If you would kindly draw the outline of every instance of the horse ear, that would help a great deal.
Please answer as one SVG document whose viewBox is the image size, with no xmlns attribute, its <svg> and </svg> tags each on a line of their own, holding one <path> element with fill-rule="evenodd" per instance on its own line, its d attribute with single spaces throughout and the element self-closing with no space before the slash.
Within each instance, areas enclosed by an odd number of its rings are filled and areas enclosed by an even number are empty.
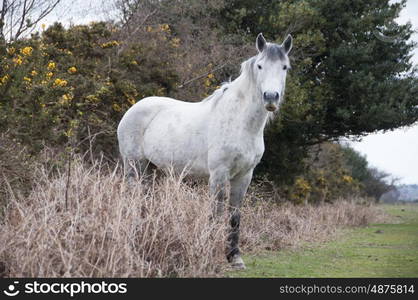
<svg viewBox="0 0 418 300">
<path fill-rule="evenodd" d="M 293 43 L 292 41 L 293 39 L 291 35 L 289 33 L 286 38 L 282 44 L 282 48 L 283 47 L 285 52 L 287 53 L 285 54 L 288 54 L 292 48 L 292 43 Z"/>
<path fill-rule="evenodd" d="M 256 40 L 256 47 L 259 52 L 262 52 L 265 47 L 267 42 L 266 41 L 262 34 L 263 33 L 259 33 Z"/>
</svg>

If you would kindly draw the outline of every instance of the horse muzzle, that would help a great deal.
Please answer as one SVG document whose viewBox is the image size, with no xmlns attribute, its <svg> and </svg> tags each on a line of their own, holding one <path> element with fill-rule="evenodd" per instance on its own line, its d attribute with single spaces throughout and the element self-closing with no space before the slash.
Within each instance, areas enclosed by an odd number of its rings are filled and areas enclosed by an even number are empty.
<svg viewBox="0 0 418 300">
<path fill-rule="evenodd" d="M 265 106 L 266 110 L 272 112 L 276 111 L 277 110 L 277 106 L 274 104 L 270 102 L 271 103 L 267 103 Z"/>
<path fill-rule="evenodd" d="M 279 97 L 279 93 L 277 92 L 264 92 L 263 94 L 263 98 L 266 104 L 265 107 L 268 111 L 272 112 L 276 110 L 277 110 L 277 105 L 274 103 L 278 103 Z"/>
</svg>

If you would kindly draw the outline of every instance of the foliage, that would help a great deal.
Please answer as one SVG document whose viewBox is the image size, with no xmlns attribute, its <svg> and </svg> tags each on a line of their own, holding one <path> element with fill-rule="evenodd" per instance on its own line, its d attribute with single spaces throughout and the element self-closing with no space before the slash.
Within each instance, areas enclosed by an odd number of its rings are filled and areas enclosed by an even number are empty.
<svg viewBox="0 0 418 300">
<path fill-rule="evenodd" d="M 376 0 L 370 1 L 359 0 L 349 1 L 340 0 L 290 1 L 256 1 L 237 0 L 229 1 L 221 17 L 226 30 L 237 31 L 248 36 L 251 42 L 260 31 L 268 38 L 280 43 L 287 32 L 294 36 L 294 46 L 292 52 L 292 69 L 289 73 L 287 84 L 286 99 L 276 123 L 266 133 L 266 152 L 258 170 L 259 174 L 269 174 L 270 178 L 281 184 L 290 184 L 301 170 L 300 162 L 307 156 L 309 145 L 336 139 L 343 136 L 362 135 L 380 130 L 388 130 L 413 124 L 418 118 L 417 75 L 409 59 L 415 44 L 409 40 L 413 32 L 411 24 L 399 25 L 394 22 L 405 2 L 391 4 L 387 1 Z M 385 40 L 382 36 L 395 38 Z"/>
<path fill-rule="evenodd" d="M 389 174 L 386 173 L 369 166 L 367 159 L 348 145 L 341 145 L 337 143 L 326 142 L 310 148 L 308 157 L 304 162 L 306 169 L 292 182 L 284 187 L 282 197 L 289 199 L 296 204 L 333 202 L 343 198 L 355 197 L 372 200 L 377 202 L 382 194 L 394 188 L 393 182 L 388 182 Z"/>
<path fill-rule="evenodd" d="M 68 142 L 70 137 L 74 137 L 77 146 L 82 150 L 90 146 L 86 141 L 88 137 L 96 137 L 95 152 L 102 152 L 114 156 L 116 147 L 115 132 L 117 124 L 124 112 L 140 98 L 152 95 L 162 95 L 171 91 L 177 77 L 170 66 L 170 62 L 164 57 L 153 55 L 156 46 L 152 43 L 134 43 L 119 53 L 120 42 L 114 38 L 117 32 L 116 28 L 104 23 L 93 23 L 89 25 L 79 25 L 66 29 L 57 22 L 39 35 L 35 35 L 30 39 L 13 43 L 2 49 L 3 56 L 0 74 L 1 81 L 0 88 L 1 130 L 10 129 L 10 134 L 32 148 L 33 153 L 38 152 L 44 144 L 55 146 L 62 145 Z M 160 30 L 161 35 L 155 38 L 163 38 L 166 33 Z"/>
<path fill-rule="evenodd" d="M 309 157 L 305 161 L 307 167 L 302 176 L 297 178 L 289 190 L 290 193 L 289 197 L 294 202 L 299 204 L 303 202 L 297 191 L 300 190 L 300 182 L 304 180 L 305 190 L 309 189 L 309 194 L 306 195 L 304 202 L 319 203 L 330 202 L 334 202 L 341 198 L 346 198 L 360 196 L 362 187 L 361 182 L 354 178 L 340 145 L 335 143 L 324 143 L 310 149 Z"/>
<path fill-rule="evenodd" d="M 349 170 L 352 177 L 356 180 L 361 183 L 361 187 L 365 196 L 372 197 L 375 201 L 379 201 L 380 197 L 385 193 L 393 189 L 397 179 L 395 178 L 390 178 L 390 174 L 387 173 L 370 166 L 369 165 L 366 157 L 362 155 L 347 145 L 341 148 L 343 155 L 345 159 L 346 166 Z"/>
</svg>

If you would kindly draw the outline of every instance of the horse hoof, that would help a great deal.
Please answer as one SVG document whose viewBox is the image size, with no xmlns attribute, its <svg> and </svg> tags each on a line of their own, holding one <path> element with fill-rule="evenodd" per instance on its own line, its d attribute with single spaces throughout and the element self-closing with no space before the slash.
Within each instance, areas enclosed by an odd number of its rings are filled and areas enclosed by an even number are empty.
<svg viewBox="0 0 418 300">
<path fill-rule="evenodd" d="M 231 261 L 231 267 L 236 270 L 244 270 L 246 267 L 243 260 L 242 259 L 239 255 L 234 255 Z"/>
</svg>

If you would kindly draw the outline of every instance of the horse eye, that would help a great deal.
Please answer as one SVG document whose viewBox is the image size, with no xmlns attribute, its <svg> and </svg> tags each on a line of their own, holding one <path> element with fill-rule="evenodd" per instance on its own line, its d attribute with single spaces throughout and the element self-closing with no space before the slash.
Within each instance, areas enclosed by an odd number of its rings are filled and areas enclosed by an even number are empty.
<svg viewBox="0 0 418 300">
<path fill-rule="evenodd" d="M 257 65 L 258 69 L 262 70 L 260 69 L 262 69 L 261 65 Z"/>
<path fill-rule="evenodd" d="M 285 64 L 283 67 L 283 70 L 286 70 L 287 68 L 287 66 Z"/>
</svg>

